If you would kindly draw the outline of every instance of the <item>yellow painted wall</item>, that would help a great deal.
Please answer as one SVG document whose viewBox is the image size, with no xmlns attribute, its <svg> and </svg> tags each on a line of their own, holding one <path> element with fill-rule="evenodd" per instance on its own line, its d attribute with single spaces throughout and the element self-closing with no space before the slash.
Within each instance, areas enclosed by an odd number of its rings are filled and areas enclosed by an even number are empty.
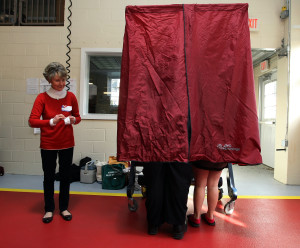
<svg viewBox="0 0 300 248">
<path fill-rule="evenodd" d="M 277 96 L 276 101 L 277 99 L 276 107 L 277 105 L 276 112 L 276 124 L 275 149 L 284 149 L 281 144 L 281 141 L 286 139 L 287 127 L 287 119 L 288 87 L 288 57 L 283 57 L 277 60 L 278 67 L 277 74 Z M 284 150 L 275 151 L 275 159 L 274 178 L 279 181 L 286 184 L 287 182 L 287 168 L 288 148 Z"/>
<path fill-rule="evenodd" d="M 0 26 L 0 141 L 0 161 L 7 173 L 26 174 L 42 174 L 39 148 L 39 135 L 34 135 L 32 130 L 27 123 L 29 114 L 36 95 L 27 94 L 26 78 L 42 78 L 42 71 L 49 62 L 58 61 L 66 65 L 67 39 L 67 18 L 65 18 L 65 27 L 18 27 Z M 220 0 L 192 1 L 182 0 L 178 1 L 166 0 L 100 0 L 73 0 L 72 12 L 71 59 L 70 77 L 77 80 L 77 98 L 80 99 L 80 56 L 81 48 L 122 48 L 125 20 L 124 13 L 126 5 L 180 4 L 196 3 L 200 4 L 211 3 L 237 3 L 235 0 Z M 109 155 L 116 155 L 116 121 L 84 120 L 74 128 L 76 144 L 74 158 L 74 162 L 78 163 L 80 159 L 87 156 L 107 162 Z M 279 17 L 283 0 L 252 0 L 239 2 L 249 2 L 249 16 L 259 20 L 259 31 L 251 32 L 251 43 L 253 48 L 279 48 L 284 34 L 283 24 Z M 65 17 L 68 17 L 68 0 L 66 0 Z"/>
<path fill-rule="evenodd" d="M 289 144 L 288 149 L 287 184 L 300 184 L 300 134 L 300 113 L 299 109 L 300 103 L 300 72 L 299 68 L 300 62 L 300 1 L 292 0 L 291 3 L 291 30 L 290 35 L 291 39 L 290 66 L 290 81 L 289 114 L 288 112 L 289 120 L 289 127 L 288 140 Z"/>
</svg>

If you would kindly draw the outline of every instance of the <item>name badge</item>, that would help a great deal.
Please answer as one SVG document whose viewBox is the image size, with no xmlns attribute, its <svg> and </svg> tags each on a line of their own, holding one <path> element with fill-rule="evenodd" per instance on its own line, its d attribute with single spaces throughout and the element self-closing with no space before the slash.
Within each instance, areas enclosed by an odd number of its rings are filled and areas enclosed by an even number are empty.
<svg viewBox="0 0 300 248">
<path fill-rule="evenodd" d="M 62 105 L 62 106 L 61 110 L 64 111 L 68 112 L 72 111 L 72 106 Z"/>
</svg>

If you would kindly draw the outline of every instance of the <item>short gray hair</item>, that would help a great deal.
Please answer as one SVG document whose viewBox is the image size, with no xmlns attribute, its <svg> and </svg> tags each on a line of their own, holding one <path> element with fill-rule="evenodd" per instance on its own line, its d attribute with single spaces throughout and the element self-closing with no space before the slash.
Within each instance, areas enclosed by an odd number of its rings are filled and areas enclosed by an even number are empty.
<svg viewBox="0 0 300 248">
<path fill-rule="evenodd" d="M 50 83 L 52 79 L 52 78 L 56 76 L 56 74 L 62 78 L 67 78 L 67 74 L 68 74 L 66 69 L 63 65 L 58 62 L 50 62 L 52 63 L 48 64 L 44 70 L 43 74 L 46 80 Z"/>
</svg>

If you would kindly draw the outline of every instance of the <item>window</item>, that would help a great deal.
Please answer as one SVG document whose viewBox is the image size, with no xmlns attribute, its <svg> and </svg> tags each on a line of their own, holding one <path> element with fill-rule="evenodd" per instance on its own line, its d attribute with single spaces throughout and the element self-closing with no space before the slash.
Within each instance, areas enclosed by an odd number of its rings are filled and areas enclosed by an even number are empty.
<svg viewBox="0 0 300 248">
<path fill-rule="evenodd" d="M 106 119 L 115 120 L 117 119 L 117 115 L 119 100 L 120 74 L 121 68 L 121 49 L 103 49 L 83 48 L 81 52 L 81 67 L 80 108 L 82 119 Z"/>
<path fill-rule="evenodd" d="M 263 75 L 259 78 L 260 82 L 260 106 L 261 112 L 260 117 L 260 121 L 265 123 L 266 124 L 271 124 L 275 122 L 276 120 L 276 108 L 277 80 L 277 75 L 276 71 L 273 71 L 264 75 Z"/>
<path fill-rule="evenodd" d="M 64 26 L 64 12 L 65 0 L 0 0 L 0 25 L 17 25 L 40 26 Z"/>
<path fill-rule="evenodd" d="M 264 105 L 263 114 L 264 115 L 263 118 L 265 120 L 276 119 L 276 81 L 271 81 L 273 82 L 268 82 L 264 84 L 264 98 L 263 107 Z"/>
</svg>

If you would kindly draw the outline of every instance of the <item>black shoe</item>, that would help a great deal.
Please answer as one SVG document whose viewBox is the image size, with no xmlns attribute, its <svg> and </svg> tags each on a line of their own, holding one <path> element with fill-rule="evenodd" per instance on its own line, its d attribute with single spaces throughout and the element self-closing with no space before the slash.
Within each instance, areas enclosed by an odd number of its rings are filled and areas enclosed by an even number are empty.
<svg viewBox="0 0 300 248">
<path fill-rule="evenodd" d="M 72 214 L 70 213 L 71 214 L 67 214 L 65 215 L 61 213 L 63 212 L 60 212 L 60 214 L 65 221 L 69 221 L 72 220 Z"/>
<path fill-rule="evenodd" d="M 185 224 L 181 225 L 173 225 L 172 237 L 175 239 L 180 240 L 183 238 L 184 234 L 187 230 L 187 224 L 185 221 Z"/>
<path fill-rule="evenodd" d="M 158 232 L 158 226 L 156 225 L 150 225 L 149 223 L 148 228 L 148 234 L 151 235 L 156 235 Z"/>
<path fill-rule="evenodd" d="M 51 217 L 43 217 L 42 219 L 43 223 L 47 223 L 46 224 L 51 222 L 53 219 L 53 212 Z"/>
</svg>

